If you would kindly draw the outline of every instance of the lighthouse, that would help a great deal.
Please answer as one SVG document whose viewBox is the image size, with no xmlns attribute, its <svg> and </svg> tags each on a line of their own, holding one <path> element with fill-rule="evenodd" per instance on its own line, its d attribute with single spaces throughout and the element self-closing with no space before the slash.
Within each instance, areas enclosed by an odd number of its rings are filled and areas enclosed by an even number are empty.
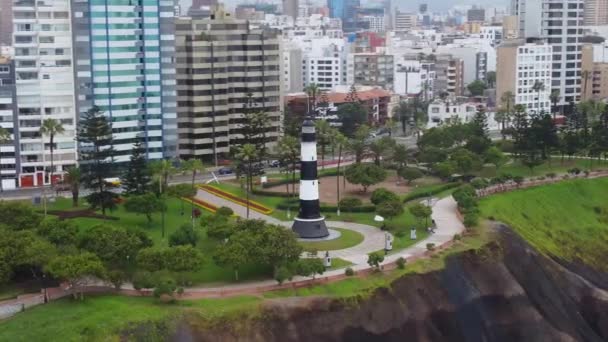
<svg viewBox="0 0 608 342">
<path fill-rule="evenodd" d="M 307 117 L 304 121 L 302 126 L 301 143 L 301 159 L 299 196 L 300 202 L 300 208 L 299 213 L 295 219 L 292 228 L 295 233 L 301 238 L 320 238 L 328 236 L 329 234 L 324 217 L 320 214 L 319 191 L 319 185 L 317 173 L 317 154 L 315 126 L 311 117 Z"/>
</svg>

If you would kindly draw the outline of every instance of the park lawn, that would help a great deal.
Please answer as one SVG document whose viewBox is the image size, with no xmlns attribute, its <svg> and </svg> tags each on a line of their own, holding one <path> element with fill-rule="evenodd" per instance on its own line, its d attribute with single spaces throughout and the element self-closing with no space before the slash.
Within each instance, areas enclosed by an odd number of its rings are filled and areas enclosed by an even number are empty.
<svg viewBox="0 0 608 342">
<path fill-rule="evenodd" d="M 484 217 L 496 219 L 509 225 L 520 235 L 540 251 L 567 261 L 583 262 L 604 271 L 608 270 L 606 259 L 608 251 L 608 178 L 582 179 L 566 181 L 555 184 L 536 187 L 493 196 L 480 200 L 479 206 Z"/>
<path fill-rule="evenodd" d="M 352 265 L 353 265 L 353 263 L 343 259 L 339 258 L 333 258 L 332 256 L 332 260 L 331 267 L 327 268 L 328 271 L 331 270 L 339 269 L 348 267 Z"/>
<path fill-rule="evenodd" d="M 132 329 L 138 324 L 150 322 L 161 322 L 179 318 L 180 313 L 187 312 L 197 313 L 206 318 L 212 318 L 226 315 L 238 310 L 255 310 L 261 300 L 254 297 L 237 297 L 219 300 L 215 299 L 209 299 L 193 301 L 181 301 L 174 305 L 168 305 L 160 304 L 155 298 L 114 296 L 87 296 L 84 301 L 77 301 L 70 299 L 63 299 L 55 302 L 30 309 L 2 323 L 0 331 L 0 340 L 9 341 L 118 341 L 120 331 Z"/>
<path fill-rule="evenodd" d="M 273 209 L 273 212 L 269 215 L 280 220 L 288 220 L 287 213 L 283 210 L 277 209 L 277 206 L 281 203 L 287 199 L 285 197 L 273 196 L 261 196 L 253 194 L 249 194 L 250 201 L 254 201 Z M 216 183 L 210 184 L 230 193 L 245 199 L 247 198 L 246 190 L 236 183 L 234 182 L 223 182 L 218 184 Z M 293 219 L 293 212 L 292 217 Z"/>
<path fill-rule="evenodd" d="M 528 167 L 522 165 L 520 161 L 516 160 L 509 164 L 503 166 L 496 172 L 499 174 L 509 174 L 514 176 L 531 177 L 537 177 L 544 176 L 548 173 L 553 173 L 560 174 L 567 173 L 567 170 L 574 168 L 578 168 L 581 170 L 596 170 L 608 167 L 608 162 L 594 160 L 591 164 L 591 160 L 583 159 L 569 159 L 566 157 L 562 163 L 561 158 L 552 157 L 550 162 L 548 161 L 534 168 L 532 172 Z"/>
<path fill-rule="evenodd" d="M 348 248 L 355 246 L 359 244 L 364 240 L 364 236 L 357 232 L 350 230 L 338 228 L 329 228 L 340 232 L 341 236 L 336 239 L 324 241 L 304 242 L 299 242 L 304 248 L 306 250 L 315 250 L 320 252 L 327 251 L 338 250 Z"/>
</svg>

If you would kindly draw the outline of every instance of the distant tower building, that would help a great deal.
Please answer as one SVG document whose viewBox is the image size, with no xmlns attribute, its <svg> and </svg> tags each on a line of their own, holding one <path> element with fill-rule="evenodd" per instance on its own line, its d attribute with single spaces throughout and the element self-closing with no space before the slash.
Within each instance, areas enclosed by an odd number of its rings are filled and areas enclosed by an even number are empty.
<svg viewBox="0 0 608 342">
<path fill-rule="evenodd" d="M 419 5 L 419 13 L 422 14 L 426 14 L 426 13 L 428 10 L 428 4 L 424 3 Z"/>
<path fill-rule="evenodd" d="M 12 46 L 12 32 L 13 28 L 12 17 L 12 6 L 13 0 L 0 0 L 0 45 Z"/>
<path fill-rule="evenodd" d="M 299 11 L 299 0 L 284 0 L 282 1 L 283 7 L 283 15 L 287 15 L 292 17 L 294 20 L 297 19 Z"/>
<path fill-rule="evenodd" d="M 608 0 L 585 0 L 584 7 L 584 25 L 595 26 L 608 24 Z"/>
<path fill-rule="evenodd" d="M 302 126 L 301 143 L 301 166 L 300 171 L 301 175 L 300 186 L 300 210 L 298 215 L 295 219 L 292 229 L 302 238 L 321 238 L 329 235 L 324 217 L 320 215 L 319 192 L 319 184 L 317 174 L 317 154 L 315 125 L 311 118 L 307 117 L 304 121 Z"/>
<path fill-rule="evenodd" d="M 473 7 L 473 8 L 468 10 L 467 13 L 467 21 L 470 22 L 484 22 L 485 20 L 485 10 L 486 9 Z"/>
</svg>

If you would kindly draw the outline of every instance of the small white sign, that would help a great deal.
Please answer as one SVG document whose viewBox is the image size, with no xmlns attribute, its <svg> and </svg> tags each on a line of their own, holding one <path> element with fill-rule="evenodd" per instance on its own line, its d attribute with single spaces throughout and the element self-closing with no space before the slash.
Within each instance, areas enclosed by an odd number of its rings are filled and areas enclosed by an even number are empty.
<svg viewBox="0 0 608 342">
<path fill-rule="evenodd" d="M 261 176 L 261 183 L 263 184 L 268 182 L 267 176 Z"/>
</svg>

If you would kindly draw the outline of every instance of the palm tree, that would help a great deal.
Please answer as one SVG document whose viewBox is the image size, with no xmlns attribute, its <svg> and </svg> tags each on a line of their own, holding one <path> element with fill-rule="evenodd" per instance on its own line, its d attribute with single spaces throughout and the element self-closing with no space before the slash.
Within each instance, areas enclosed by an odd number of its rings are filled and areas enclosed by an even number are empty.
<svg viewBox="0 0 608 342">
<path fill-rule="evenodd" d="M 293 190 L 290 195 L 289 182 L 285 182 L 287 196 L 290 197 L 295 194 L 296 165 L 300 160 L 300 144 L 299 139 L 293 136 L 285 135 L 278 141 L 277 148 L 277 153 L 282 164 L 288 180 L 291 172 Z M 288 201 L 288 210 L 287 215 L 290 219 L 291 209 L 291 201 Z"/>
<path fill-rule="evenodd" d="M 6 129 L 2 127 L 0 127 L 0 147 L 10 142 L 11 141 L 10 132 Z M 0 192 L 3 192 L 3 183 L 2 178 L 0 173 Z M 0 171 L 1 169 L 1 157 L 0 159 Z"/>
<path fill-rule="evenodd" d="M 247 199 L 246 197 L 247 203 L 247 212 L 246 217 L 249 218 L 250 208 L 249 200 L 252 182 L 251 183 L 252 175 L 252 165 L 258 156 L 258 151 L 255 145 L 251 144 L 244 144 L 239 150 L 236 156 L 241 162 L 246 163 L 247 167 L 247 184 L 246 189 Z"/>
<path fill-rule="evenodd" d="M 560 91 L 557 89 L 556 89 L 552 91 L 550 95 L 550 101 L 551 101 L 553 106 L 552 110 L 553 114 L 553 119 L 555 120 L 558 109 L 557 107 L 560 97 Z"/>
<path fill-rule="evenodd" d="M 191 172 L 192 174 L 191 184 L 193 191 L 195 188 L 195 179 L 197 172 L 204 173 L 205 169 L 201 160 L 193 158 L 186 161 L 182 164 L 182 171 L 187 172 Z M 192 225 L 194 230 L 194 214 L 193 216 L 194 208 L 194 202 L 191 202 L 191 209 Z"/>
<path fill-rule="evenodd" d="M 348 139 L 341 133 L 337 129 L 333 129 L 333 137 L 332 142 L 338 149 L 338 156 L 336 184 L 337 188 L 337 215 L 340 216 L 340 170 L 342 157 L 342 153 L 344 148 L 348 143 Z"/>
<path fill-rule="evenodd" d="M 51 185 L 53 184 L 52 178 L 54 170 L 54 150 L 55 146 L 54 143 L 54 139 L 57 134 L 61 134 L 65 132 L 63 125 L 58 121 L 52 118 L 48 118 L 43 121 L 40 129 L 40 133 L 44 136 L 45 135 L 49 136 L 50 148 L 51 159 L 50 172 L 49 176 Z"/>
<path fill-rule="evenodd" d="M 307 94 L 309 98 L 308 99 L 309 110 L 315 111 L 316 107 L 317 99 L 317 97 L 320 91 L 320 89 L 318 85 L 314 83 L 312 83 L 307 86 L 304 90 Z"/>
<path fill-rule="evenodd" d="M 541 107 L 540 103 L 541 103 L 540 97 L 540 93 L 545 90 L 545 86 L 543 82 L 536 80 L 531 89 L 537 93 L 537 101 L 538 107 L 536 113 L 537 111 L 537 114 L 541 112 L 540 107 Z"/>
<path fill-rule="evenodd" d="M 150 167 L 153 175 L 158 178 L 159 188 L 159 196 L 162 200 L 164 205 L 165 198 L 164 193 L 167 188 L 168 184 L 168 180 L 171 175 L 175 174 L 177 170 L 175 168 L 169 160 L 158 160 L 151 163 Z M 161 237 L 164 238 L 165 236 L 165 212 L 163 209 L 161 212 L 162 222 L 162 226 Z"/>
<path fill-rule="evenodd" d="M 321 150 L 322 169 L 324 169 L 324 166 L 326 146 L 330 139 L 331 129 L 330 123 L 325 120 L 319 120 L 315 121 L 315 125 L 318 143 L 320 144 Z"/>
<path fill-rule="evenodd" d="M 582 100 L 588 100 L 587 96 L 588 82 L 589 79 L 591 75 L 589 71 L 590 70 L 583 70 L 581 74 L 582 77 L 584 81 L 583 82 Z"/>
<path fill-rule="evenodd" d="M 78 205 L 80 185 L 81 183 L 81 169 L 78 167 L 71 167 L 67 169 L 66 177 L 67 182 L 70 186 L 72 194 L 73 203 L 73 207 L 77 207 Z"/>
</svg>

